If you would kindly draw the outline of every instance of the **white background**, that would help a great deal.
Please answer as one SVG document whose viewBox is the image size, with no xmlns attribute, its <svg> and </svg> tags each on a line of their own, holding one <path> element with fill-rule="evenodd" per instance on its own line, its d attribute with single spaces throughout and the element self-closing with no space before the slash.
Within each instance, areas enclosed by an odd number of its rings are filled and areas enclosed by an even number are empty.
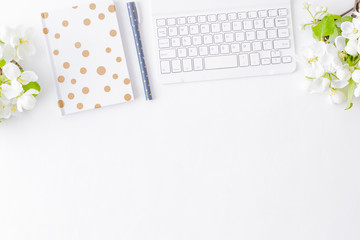
<svg viewBox="0 0 360 240">
<path fill-rule="evenodd" d="M 302 88 L 303 75 L 301 69 L 290 75 L 163 86 L 153 78 L 152 85 L 155 98 L 154 102 L 145 102 L 129 27 L 122 30 L 129 47 L 129 60 L 136 98 L 133 103 L 62 117 L 58 108 L 54 83 L 42 33 L 40 14 L 43 11 L 90 1 L 1 0 L 0 23 L 13 26 L 22 23 L 35 28 L 38 52 L 34 60 L 22 62 L 23 67 L 38 72 L 42 89 L 36 109 L 0 124 L 0 240 L 125 240 L 214 239 L 275 240 L 360 240 L 360 101 L 356 101 L 355 106 L 351 111 L 344 111 L 345 106 L 332 106 L 327 95 L 308 95 Z M 311 36 L 299 31 L 297 26 L 308 18 L 302 7 L 302 0 L 294 0 L 293 4 L 297 49 L 309 42 Z M 318 5 L 327 4 L 332 12 L 341 13 L 353 5 L 353 0 L 333 1 L 317 0 Z M 147 2 L 143 0 L 141 4 L 143 22 L 150 13 Z M 151 43 L 149 33 L 142 37 L 149 42 L 145 47 L 150 56 Z M 127 27 L 128 19 L 126 12 L 120 10 L 122 23 Z M 146 23 L 142 29 L 149 29 Z"/>
</svg>

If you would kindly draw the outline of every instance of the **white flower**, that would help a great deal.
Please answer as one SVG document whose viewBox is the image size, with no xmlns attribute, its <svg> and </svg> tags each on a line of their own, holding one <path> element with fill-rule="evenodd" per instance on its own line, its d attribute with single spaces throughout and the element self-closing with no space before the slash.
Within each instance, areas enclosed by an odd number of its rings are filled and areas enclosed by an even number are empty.
<svg viewBox="0 0 360 240">
<path fill-rule="evenodd" d="M 355 89 L 354 94 L 356 98 L 360 97 L 360 84 L 359 86 L 360 80 L 360 70 L 355 70 L 352 75 L 352 79 L 357 83 L 357 88 Z"/>
<path fill-rule="evenodd" d="M 310 93 L 322 93 L 326 90 L 329 89 L 330 84 L 330 80 L 328 78 L 320 77 L 322 78 L 314 79 L 306 79 L 309 81 L 308 84 L 308 89 Z"/>
<path fill-rule="evenodd" d="M 352 75 L 349 69 L 343 67 L 337 70 L 336 75 L 337 78 L 333 78 L 331 85 L 332 88 L 335 88 L 340 89 L 346 87 L 349 83 L 349 81 Z"/>
<path fill-rule="evenodd" d="M 36 98 L 32 95 L 35 94 L 39 94 L 39 92 L 37 90 L 33 89 L 29 89 L 28 91 L 20 95 L 20 96 L 17 101 L 17 108 L 19 112 L 23 112 L 23 109 L 27 110 L 31 110 L 34 108 L 36 103 Z"/>
<path fill-rule="evenodd" d="M 38 77 L 34 72 L 30 71 L 25 71 L 22 73 L 17 65 L 13 63 L 7 63 L 3 68 L 3 72 L 6 77 L 11 80 L 18 80 L 21 84 L 25 85 L 29 83 L 29 82 L 33 82 L 38 80 Z"/>
<path fill-rule="evenodd" d="M 336 37 L 334 41 L 335 41 L 335 45 L 339 52 L 340 51 L 344 51 L 346 46 L 346 39 L 344 37 L 340 36 Z"/>
<path fill-rule="evenodd" d="M 10 42 L 12 46 L 13 47 L 17 49 L 17 55 L 19 59 L 23 59 L 26 57 L 34 55 L 36 51 L 34 46 L 31 43 L 31 39 L 32 31 L 31 29 L 27 29 L 22 26 L 18 26 L 15 30 L 10 38 Z"/>
<path fill-rule="evenodd" d="M 306 73 L 307 76 L 313 78 L 318 78 L 324 75 L 325 74 L 325 70 L 323 64 L 325 52 L 326 51 L 325 47 L 325 43 L 320 42 L 316 42 L 316 43 L 309 47 L 305 49 L 304 48 L 303 54 L 304 60 L 307 66 Z"/>
<path fill-rule="evenodd" d="M 10 117 L 12 113 L 10 102 L 9 100 L 2 97 L 0 97 L 0 119 L 6 119 L 10 118 Z"/>
<path fill-rule="evenodd" d="M 5 43 L 10 43 L 11 35 L 12 37 L 13 33 L 14 30 L 8 27 L 4 26 L 3 25 L 0 29 L 0 41 L 4 42 Z"/>
<path fill-rule="evenodd" d="M 2 91 L 2 93 L 1 91 L 2 96 L 9 100 L 10 100 L 19 96 L 23 91 L 22 85 L 16 80 L 12 80 L 10 85 L 6 84 L 1 85 Z"/>
<path fill-rule="evenodd" d="M 349 40 L 345 48 L 345 50 L 348 54 L 352 55 L 356 55 L 358 52 L 358 48 L 359 44 L 358 40 Z"/>
<path fill-rule="evenodd" d="M 346 101 L 346 97 L 344 93 L 340 90 L 335 89 L 331 89 L 330 92 L 330 98 L 332 102 L 332 103 L 336 104 L 340 104 Z"/>
<path fill-rule="evenodd" d="M 360 36 L 360 20 L 354 17 L 352 22 L 344 22 L 341 24 L 342 36 L 351 40 L 354 40 L 359 38 Z"/>
</svg>

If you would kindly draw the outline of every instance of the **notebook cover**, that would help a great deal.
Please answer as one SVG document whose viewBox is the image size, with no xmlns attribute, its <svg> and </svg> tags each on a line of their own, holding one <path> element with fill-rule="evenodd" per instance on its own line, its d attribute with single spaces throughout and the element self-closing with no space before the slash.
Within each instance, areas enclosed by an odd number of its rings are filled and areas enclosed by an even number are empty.
<svg viewBox="0 0 360 240">
<path fill-rule="evenodd" d="M 74 113 L 120 103 L 133 101 L 133 93 L 117 19 L 115 7 L 113 1 L 105 1 L 92 3 L 71 7 L 66 9 L 42 13 L 43 32 L 46 38 L 56 83 L 56 87 L 58 96 L 58 105 L 61 110 L 62 115 Z"/>
</svg>

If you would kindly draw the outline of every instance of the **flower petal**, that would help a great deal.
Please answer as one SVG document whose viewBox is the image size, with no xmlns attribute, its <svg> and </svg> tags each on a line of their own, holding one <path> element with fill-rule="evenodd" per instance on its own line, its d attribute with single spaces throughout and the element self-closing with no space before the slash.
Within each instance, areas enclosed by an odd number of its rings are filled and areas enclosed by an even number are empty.
<svg viewBox="0 0 360 240">
<path fill-rule="evenodd" d="M 11 80 L 11 85 L 5 84 L 2 85 L 2 96 L 3 96 L 9 100 L 10 100 L 17 97 L 21 94 L 23 90 L 22 86 L 17 80 L 13 80 L 12 82 Z"/>
<path fill-rule="evenodd" d="M 24 81 L 23 84 L 28 84 L 26 83 L 37 81 L 38 79 L 38 77 L 34 72 L 30 71 L 25 71 L 21 74 L 20 79 L 22 79 Z"/>
<path fill-rule="evenodd" d="M 345 49 L 346 52 L 351 55 L 356 55 L 358 53 L 357 50 L 358 41 L 356 40 L 350 40 L 346 46 Z"/>
<path fill-rule="evenodd" d="M 20 97 L 18 103 L 18 110 L 21 112 L 20 109 L 23 110 L 21 109 L 24 108 L 26 110 L 32 110 L 35 106 L 36 102 L 36 98 L 34 96 L 30 95 L 24 95 Z M 19 101 L 20 103 L 20 108 L 19 110 Z"/>
<path fill-rule="evenodd" d="M 339 52 L 340 51 L 344 51 L 344 50 L 346 46 L 346 39 L 344 38 L 345 37 L 339 36 L 335 38 L 335 45 Z"/>
<path fill-rule="evenodd" d="M 19 76 L 20 78 L 21 72 L 19 68 L 16 64 L 12 63 L 7 63 L 3 68 L 3 72 L 6 77 L 11 80 L 16 80 Z"/>
<path fill-rule="evenodd" d="M 355 70 L 352 74 L 352 78 L 356 83 L 360 83 L 360 70 Z"/>
<path fill-rule="evenodd" d="M 359 86 L 355 89 L 354 94 L 354 95 L 356 98 L 360 97 L 360 86 Z"/>
<path fill-rule="evenodd" d="M 10 44 L 5 44 L 3 47 L 3 58 L 6 62 L 10 62 L 12 60 L 16 57 L 16 49 L 11 46 Z"/>
<path fill-rule="evenodd" d="M 29 56 L 31 56 L 35 54 L 36 52 L 35 47 L 33 45 L 29 44 L 20 44 L 17 49 L 17 54 L 20 59 L 23 59 Z"/>
</svg>

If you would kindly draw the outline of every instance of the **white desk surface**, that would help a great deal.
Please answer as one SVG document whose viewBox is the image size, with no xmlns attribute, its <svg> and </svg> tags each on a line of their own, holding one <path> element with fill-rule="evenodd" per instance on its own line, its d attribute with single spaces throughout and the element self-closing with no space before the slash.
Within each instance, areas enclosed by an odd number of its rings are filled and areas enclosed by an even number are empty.
<svg viewBox="0 0 360 240">
<path fill-rule="evenodd" d="M 0 125 L 0 240 L 168 240 L 229 239 L 260 240 L 360 240 L 360 101 L 356 101 L 354 110 L 344 111 L 344 106 L 332 106 L 325 95 L 308 95 L 302 88 L 303 72 L 299 70 L 290 75 L 163 86 L 153 79 L 154 101 L 146 103 L 140 81 L 134 81 L 135 102 L 65 117 L 61 117 L 58 109 L 54 84 L 41 30 L 39 12 L 61 6 L 78 4 L 73 0 L 52 1 L 46 0 L 2 0 L 0 22 L 15 25 L 25 23 L 37 30 L 37 60 L 24 62 L 24 67 L 37 71 L 43 89 L 36 109 Z M 302 0 L 294 0 L 293 5 L 298 50 L 310 40 L 309 35 L 300 32 L 297 27 L 307 16 L 302 9 Z M 353 5 L 353 0 L 335 1 L 317 0 L 313 3 L 327 4 L 333 12 L 341 13 Z M 134 54 L 129 59 L 134 79 L 140 79 L 136 71 L 137 61 Z M 144 6 L 148 3 L 144 0 L 140 3 Z M 131 43 L 129 51 L 135 51 Z"/>
</svg>

